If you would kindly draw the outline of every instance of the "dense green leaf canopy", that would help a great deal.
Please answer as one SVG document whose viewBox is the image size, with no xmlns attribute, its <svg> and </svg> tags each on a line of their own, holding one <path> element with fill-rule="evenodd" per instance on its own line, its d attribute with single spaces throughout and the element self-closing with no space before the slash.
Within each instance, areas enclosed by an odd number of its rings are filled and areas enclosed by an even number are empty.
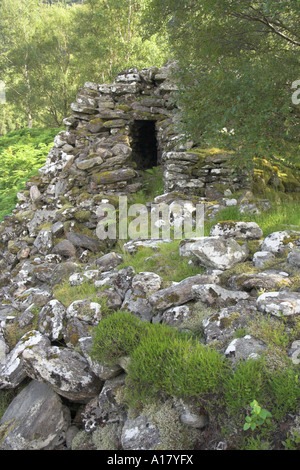
<svg viewBox="0 0 300 470">
<path fill-rule="evenodd" d="M 262 1 L 244 0 L 184 0 L 152 0 L 147 12 L 147 24 L 151 26 L 151 31 L 167 29 L 174 58 L 178 61 L 181 90 L 179 98 L 184 111 L 186 129 L 194 138 L 209 144 L 222 143 L 228 146 L 252 155 L 261 152 L 272 153 L 289 148 L 293 155 L 299 147 L 299 121 L 300 107 L 292 103 L 293 83 L 300 79 L 300 17 L 300 3 L 296 0 L 287 1 L 267 0 Z"/>
</svg>

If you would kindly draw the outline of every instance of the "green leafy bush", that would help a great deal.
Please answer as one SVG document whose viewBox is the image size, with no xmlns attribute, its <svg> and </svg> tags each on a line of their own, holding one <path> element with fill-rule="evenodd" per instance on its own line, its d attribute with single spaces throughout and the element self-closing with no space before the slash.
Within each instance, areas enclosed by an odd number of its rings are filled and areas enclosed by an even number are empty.
<svg viewBox="0 0 300 470">
<path fill-rule="evenodd" d="M 48 130 L 40 129 L 24 129 L 17 132 L 12 132 L 0 138 L 0 165 L 1 169 L 0 182 L 0 223 L 4 216 L 11 213 L 17 201 L 17 195 L 18 191 L 22 190 L 26 181 L 37 173 L 38 169 L 44 165 L 48 153 L 53 144 L 53 139 L 60 129 L 52 129 Z"/>
</svg>

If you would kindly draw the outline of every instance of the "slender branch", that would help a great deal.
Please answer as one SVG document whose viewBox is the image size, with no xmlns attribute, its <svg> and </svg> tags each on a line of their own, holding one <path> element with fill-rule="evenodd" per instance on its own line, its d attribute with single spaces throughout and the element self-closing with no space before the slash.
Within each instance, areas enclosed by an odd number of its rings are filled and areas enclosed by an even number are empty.
<svg viewBox="0 0 300 470">
<path fill-rule="evenodd" d="M 232 12 L 231 15 L 237 18 L 244 19 L 248 21 L 257 22 L 259 22 L 263 24 L 269 28 L 274 33 L 292 44 L 296 46 L 300 46 L 300 41 L 296 40 L 289 36 L 284 32 L 279 30 L 276 26 L 281 27 L 287 30 L 289 30 L 282 24 L 281 24 L 277 21 L 271 20 L 269 19 L 265 16 L 254 16 L 243 13 Z"/>
</svg>

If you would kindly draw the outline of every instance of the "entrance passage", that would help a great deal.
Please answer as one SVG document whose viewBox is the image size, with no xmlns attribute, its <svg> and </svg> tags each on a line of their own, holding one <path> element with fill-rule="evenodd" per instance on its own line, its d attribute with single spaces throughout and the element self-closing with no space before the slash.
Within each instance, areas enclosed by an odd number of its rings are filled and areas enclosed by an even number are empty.
<svg viewBox="0 0 300 470">
<path fill-rule="evenodd" d="M 132 139 L 131 145 L 132 151 L 132 158 L 137 166 L 137 170 L 146 170 L 158 165 L 157 145 L 155 121 L 135 120 L 132 125 L 130 134 Z"/>
</svg>

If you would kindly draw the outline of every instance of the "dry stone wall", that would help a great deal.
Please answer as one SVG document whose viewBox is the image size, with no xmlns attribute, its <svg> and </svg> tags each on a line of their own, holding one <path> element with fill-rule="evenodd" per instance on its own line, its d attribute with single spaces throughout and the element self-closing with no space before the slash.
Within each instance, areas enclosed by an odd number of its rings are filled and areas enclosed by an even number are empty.
<svg viewBox="0 0 300 470">
<path fill-rule="evenodd" d="M 158 69 L 154 67 L 139 71 L 135 69 L 120 73 L 112 84 L 98 84 L 87 82 L 78 92 L 75 102 L 71 104 L 71 116 L 63 120 L 67 130 L 58 133 L 45 165 L 40 171 L 44 183 L 50 184 L 47 190 L 47 197 L 57 197 L 68 192 L 75 187 L 83 187 L 91 194 L 134 193 L 141 188 L 141 171 L 154 166 L 162 165 L 164 169 L 164 192 L 178 191 L 182 193 L 209 197 L 213 196 L 211 189 L 217 186 L 237 189 L 241 183 L 241 177 L 235 177 L 232 169 L 227 164 L 230 155 L 211 152 L 208 154 L 198 153 L 196 144 L 179 133 L 180 112 L 176 103 L 177 85 L 171 77 L 174 63 Z"/>
</svg>

